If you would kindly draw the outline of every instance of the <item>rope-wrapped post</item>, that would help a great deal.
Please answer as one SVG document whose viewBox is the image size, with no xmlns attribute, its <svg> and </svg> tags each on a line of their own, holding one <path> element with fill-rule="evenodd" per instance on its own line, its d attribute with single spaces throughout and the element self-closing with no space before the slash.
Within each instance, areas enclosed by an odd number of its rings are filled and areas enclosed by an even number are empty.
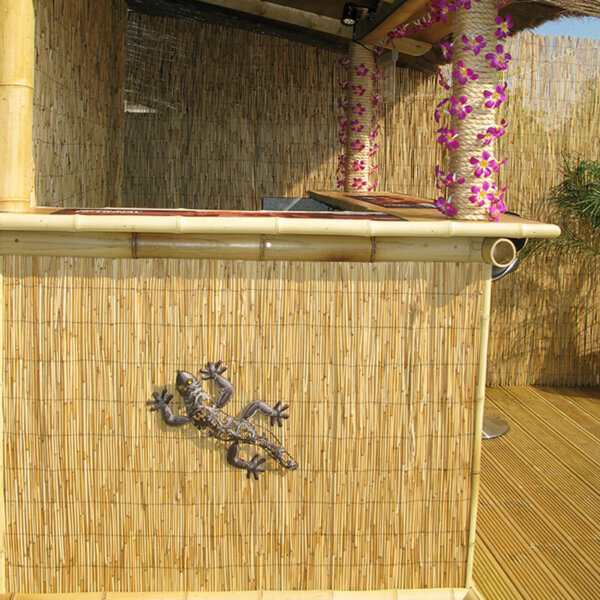
<svg viewBox="0 0 600 600">
<path fill-rule="evenodd" d="M 0 0 L 0 210 L 21 211 L 28 210 L 31 206 L 33 190 L 33 144 L 32 140 L 35 33 L 34 10 L 32 0 Z"/>
<path fill-rule="evenodd" d="M 461 146 L 450 154 L 450 173 L 454 175 L 455 183 L 451 190 L 452 204 L 456 210 L 456 217 L 460 219 L 481 220 L 490 220 L 490 210 L 497 188 L 494 175 L 498 168 L 498 162 L 495 157 L 493 136 L 481 137 L 497 127 L 496 95 L 502 95 L 502 88 L 498 80 L 498 69 L 493 66 L 488 54 L 494 52 L 494 35 L 489 33 L 495 28 L 494 20 L 497 16 L 497 0 L 483 0 L 472 5 L 472 10 L 457 10 L 455 14 L 453 59 L 452 96 L 447 107 L 453 114 L 450 126 Z M 487 43 L 485 47 L 480 47 L 484 38 Z"/>
<path fill-rule="evenodd" d="M 371 148 L 374 108 L 373 104 L 375 61 L 373 52 L 357 43 L 351 43 L 349 50 L 348 81 L 346 91 L 346 117 L 345 168 L 344 191 L 366 191 L 371 188 Z"/>
</svg>

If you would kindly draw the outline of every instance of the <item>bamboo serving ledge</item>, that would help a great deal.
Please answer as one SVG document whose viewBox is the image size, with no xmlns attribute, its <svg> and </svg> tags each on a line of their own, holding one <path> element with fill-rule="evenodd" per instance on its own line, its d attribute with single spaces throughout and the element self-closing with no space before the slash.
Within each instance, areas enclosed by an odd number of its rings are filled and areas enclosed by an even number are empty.
<svg viewBox="0 0 600 600">
<path fill-rule="evenodd" d="M 364 213 L 357 215 L 327 213 L 311 213 L 300 218 L 283 213 L 232 212 L 222 216 L 210 211 L 155 211 L 150 214 L 132 209 L 104 209 L 66 214 L 62 212 L 0 213 L 0 255 L 39 255 L 123 258 L 215 258 L 258 260 L 326 260 L 368 262 L 393 261 L 426 261 L 485 262 L 500 266 L 508 264 L 514 259 L 514 247 L 509 239 L 535 237 L 555 237 L 561 232 L 558 227 L 513 217 L 509 220 L 493 223 L 454 221 L 441 217 L 435 220 L 407 221 L 386 216 Z"/>
</svg>

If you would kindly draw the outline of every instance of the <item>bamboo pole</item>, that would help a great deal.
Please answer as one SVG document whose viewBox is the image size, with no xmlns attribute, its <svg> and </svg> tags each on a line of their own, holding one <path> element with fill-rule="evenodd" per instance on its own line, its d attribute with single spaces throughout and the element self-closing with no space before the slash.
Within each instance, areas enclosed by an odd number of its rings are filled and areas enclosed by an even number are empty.
<svg viewBox="0 0 600 600">
<path fill-rule="evenodd" d="M 482 255 L 484 262 L 499 267 L 507 267 L 515 260 L 517 253 L 516 246 L 511 240 L 503 238 L 498 239 L 485 239 L 482 246 Z"/>
<path fill-rule="evenodd" d="M 340 236 L 288 235 L 271 236 L 265 235 L 236 235 L 225 237 L 216 235 L 129 233 L 116 232 L 99 234 L 64 232 L 0 231 L 0 255 L 97 257 L 110 258 L 156 258 L 256 260 L 380 262 L 394 261 L 439 262 L 485 262 L 499 266 L 505 266 L 514 260 L 514 246 L 510 240 L 495 240 L 476 238 L 413 238 L 405 237 L 391 238 Z M 513 255 L 504 247 L 513 248 Z"/>
<path fill-rule="evenodd" d="M 4 403 L 0 402 L 0 473 L 1 477 L 0 482 L 0 593 L 6 592 L 6 520 L 4 478 L 5 464 L 4 450 L 5 446 L 4 433 Z M 3 398 L 6 397 L 5 383 L 4 340 L 4 322 L 7 317 L 4 313 L 5 302 L 4 301 L 4 272 L 0 270 L 0 305 L 1 309 L 0 318 L 0 364 L 2 367 L 0 370 L 0 392 Z"/>
<path fill-rule="evenodd" d="M 313 218 L 297 219 L 284 217 L 256 216 L 215 217 L 175 216 L 113 215 L 108 211 L 106 215 L 78 214 L 3 214 L 0 218 L 0 230 L 30 230 L 62 232 L 132 232 L 221 235 L 227 237 L 238 235 L 260 234 L 269 235 L 302 235 L 372 237 L 405 237 L 414 238 L 425 237 L 550 238 L 560 236 L 560 228 L 554 225 L 520 219 L 497 222 L 455 221 L 443 218 L 433 221 L 397 221 L 362 219 L 334 219 L 317 215 Z"/>
<path fill-rule="evenodd" d="M 476 522 L 480 481 L 482 428 L 485 402 L 487 355 L 489 335 L 489 329 L 491 306 L 491 289 L 492 285 L 491 274 L 491 266 L 487 266 L 485 270 L 485 278 L 483 294 L 483 302 L 481 318 L 481 335 L 479 351 L 479 361 L 476 388 L 473 437 L 470 510 L 468 531 L 469 531 L 465 582 L 465 587 L 470 587 L 472 581 L 476 528 Z"/>
<path fill-rule="evenodd" d="M 33 148 L 32 144 L 34 65 L 34 12 L 32 0 L 0 0 L 0 210 L 13 211 L 24 211 L 30 209 L 33 201 Z"/>
</svg>

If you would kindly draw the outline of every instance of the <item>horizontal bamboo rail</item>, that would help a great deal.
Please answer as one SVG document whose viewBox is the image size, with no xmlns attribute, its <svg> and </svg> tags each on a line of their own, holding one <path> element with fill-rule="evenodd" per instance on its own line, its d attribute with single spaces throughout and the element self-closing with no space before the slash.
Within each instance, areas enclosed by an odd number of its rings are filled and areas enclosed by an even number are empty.
<svg viewBox="0 0 600 600">
<path fill-rule="evenodd" d="M 560 228 L 554 225 L 531 221 L 487 222 L 452 221 L 447 219 L 416 221 L 397 221 L 362 219 L 337 219 L 326 217 L 319 217 L 298 219 L 274 216 L 246 216 L 242 213 L 238 216 L 226 217 L 169 215 L 165 216 L 148 216 L 141 214 L 127 215 L 111 214 L 108 208 L 106 215 L 90 214 L 49 214 L 41 211 L 34 214 L 0 213 L 0 230 L 74 231 L 87 232 L 150 232 L 154 233 L 246 235 L 251 234 L 325 235 L 329 236 L 388 237 L 402 237 L 419 238 L 428 237 L 537 238 L 550 238 L 560 236 Z"/>
<path fill-rule="evenodd" d="M 502 266 L 514 245 L 507 239 L 455 238 L 401 238 L 342 236 L 288 235 L 232 235 L 228 236 L 184 234 L 180 235 L 153 233 L 92 233 L 17 231 L 0 231 L 0 255 L 100 257 L 107 258 L 215 258 L 237 260 L 281 260 L 377 262 L 390 261 L 453 262 L 483 262 Z"/>
<path fill-rule="evenodd" d="M 468 589 L 450 588 L 433 588 L 429 589 L 409 589 L 362 591 L 267 591 L 245 592 L 110 592 L 84 593 L 50 594 L 30 594 L 24 593 L 8 594 L 0 594 L 0 600 L 57 600 L 61 599 L 70 600 L 201 600 L 354 600 L 463 600 L 468 593 Z"/>
</svg>

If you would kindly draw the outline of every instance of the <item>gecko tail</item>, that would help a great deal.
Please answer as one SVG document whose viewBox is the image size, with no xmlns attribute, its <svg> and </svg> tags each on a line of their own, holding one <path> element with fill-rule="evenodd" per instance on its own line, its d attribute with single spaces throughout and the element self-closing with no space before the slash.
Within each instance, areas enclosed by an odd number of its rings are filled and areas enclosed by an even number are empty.
<svg viewBox="0 0 600 600">
<path fill-rule="evenodd" d="M 289 470 L 295 470 L 299 468 L 299 464 L 289 453 L 283 446 L 270 440 L 265 435 L 260 435 L 256 440 L 256 445 L 260 447 L 282 467 Z"/>
</svg>

